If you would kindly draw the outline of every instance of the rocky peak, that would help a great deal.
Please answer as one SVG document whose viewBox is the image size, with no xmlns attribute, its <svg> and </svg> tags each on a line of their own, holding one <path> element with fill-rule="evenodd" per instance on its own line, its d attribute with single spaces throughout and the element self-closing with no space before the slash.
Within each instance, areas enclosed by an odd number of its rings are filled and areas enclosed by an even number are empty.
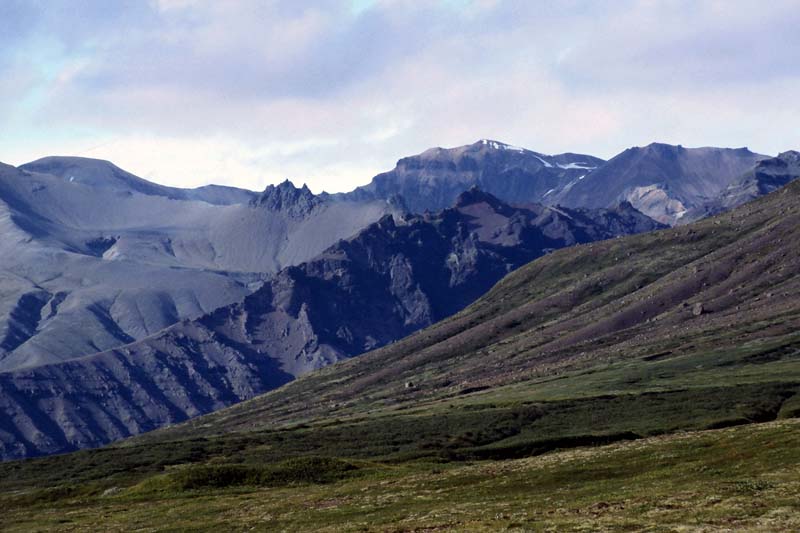
<svg viewBox="0 0 800 533">
<path fill-rule="evenodd" d="M 664 143 L 654 142 L 641 149 L 641 153 L 652 156 L 669 159 L 677 158 L 679 154 L 687 150 L 681 145 L 672 145 Z"/>
<path fill-rule="evenodd" d="M 800 152 L 794 151 L 787 151 L 779 154 L 777 157 L 768 158 L 761 160 L 756 164 L 755 171 L 757 176 L 764 174 L 770 175 L 787 174 L 797 174 L 800 170 Z"/>
<path fill-rule="evenodd" d="M 628 213 L 632 212 L 639 213 L 641 212 L 634 207 L 634 206 L 631 202 L 627 200 L 623 200 L 616 205 L 612 210 L 619 213 Z"/>
<path fill-rule="evenodd" d="M 277 185 L 269 185 L 257 198 L 252 201 L 252 205 L 265 208 L 272 211 L 282 211 L 294 216 L 303 216 L 309 213 L 321 200 L 313 194 L 305 184 L 300 188 L 295 187 L 293 183 L 287 179 L 283 182 Z"/>
<path fill-rule="evenodd" d="M 476 186 L 473 186 L 467 190 L 461 193 L 457 198 L 455 204 L 456 209 L 481 203 L 485 203 L 493 207 L 499 206 L 503 203 L 494 196 L 483 191 Z"/>
<path fill-rule="evenodd" d="M 800 165 L 800 152 L 792 150 L 788 150 L 790 151 L 783 152 L 778 155 L 778 159 L 780 159 L 792 165 Z"/>
</svg>

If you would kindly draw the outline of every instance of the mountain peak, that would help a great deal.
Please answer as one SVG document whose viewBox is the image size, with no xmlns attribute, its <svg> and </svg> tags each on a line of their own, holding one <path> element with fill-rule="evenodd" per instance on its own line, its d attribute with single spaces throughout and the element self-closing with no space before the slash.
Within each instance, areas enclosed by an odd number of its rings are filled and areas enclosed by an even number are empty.
<svg viewBox="0 0 800 533">
<path fill-rule="evenodd" d="M 128 180 L 135 177 L 106 160 L 72 156 L 48 156 L 22 165 L 18 167 L 24 171 L 49 174 L 73 181 L 77 181 L 92 186 L 106 186 L 115 181 Z"/>
<path fill-rule="evenodd" d="M 74 166 L 97 167 L 118 167 L 109 161 L 103 159 L 91 158 L 76 156 L 59 156 L 47 156 L 25 164 L 21 166 L 28 167 L 41 167 L 46 166 L 57 167 Z"/>
<path fill-rule="evenodd" d="M 464 207 L 480 203 L 486 203 L 493 207 L 500 206 L 502 202 L 492 195 L 482 190 L 476 186 L 472 186 L 468 190 L 461 193 L 457 198 L 455 203 L 455 207 L 458 208 Z"/>
<path fill-rule="evenodd" d="M 653 142 L 641 148 L 637 147 L 638 151 L 646 153 L 653 154 L 660 156 L 670 155 L 671 156 L 687 150 L 681 145 L 675 145 L 658 142 Z"/>
<path fill-rule="evenodd" d="M 312 210 L 314 206 L 320 203 L 320 199 L 312 193 L 305 183 L 299 188 L 294 185 L 290 180 L 287 179 L 277 185 L 269 185 L 257 198 L 252 201 L 252 205 L 262 207 L 274 211 L 284 211 L 294 216 L 303 216 Z"/>
<path fill-rule="evenodd" d="M 499 141 L 488 139 L 481 139 L 472 145 L 480 148 L 484 147 L 489 149 L 500 150 L 508 150 L 518 152 L 524 152 L 529 151 L 523 148 L 507 144 Z"/>
<path fill-rule="evenodd" d="M 780 153 L 778 156 L 778 158 L 790 163 L 800 164 L 800 152 L 794 150 L 790 150 Z"/>
<path fill-rule="evenodd" d="M 107 160 L 70 156 L 48 156 L 19 166 L 22 171 L 53 175 L 71 183 L 79 184 L 98 189 L 103 189 L 127 192 L 137 192 L 148 195 L 173 196 L 173 189 L 159 185 L 134 175 L 124 170 Z"/>
<path fill-rule="evenodd" d="M 685 152 L 725 152 L 742 155 L 749 155 L 754 154 L 747 146 L 735 148 L 708 146 L 688 148 L 680 144 L 675 145 L 661 142 L 652 142 L 644 147 L 634 147 L 629 150 L 639 150 L 659 154 L 677 154 Z"/>
</svg>

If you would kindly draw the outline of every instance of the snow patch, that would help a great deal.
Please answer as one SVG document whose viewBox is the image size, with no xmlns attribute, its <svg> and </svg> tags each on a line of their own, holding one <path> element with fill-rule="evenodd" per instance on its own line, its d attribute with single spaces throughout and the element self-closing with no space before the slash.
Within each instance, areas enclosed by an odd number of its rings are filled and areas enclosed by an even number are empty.
<svg viewBox="0 0 800 533">
<path fill-rule="evenodd" d="M 576 184 L 587 176 L 589 174 L 584 174 L 573 180 L 563 187 L 562 193 L 566 193 L 571 190 L 574 186 Z"/>
<path fill-rule="evenodd" d="M 560 214 L 565 217 L 569 219 L 572 219 L 573 217 L 561 210 L 557 208 L 551 206 L 549 209 L 555 212 Z"/>
<path fill-rule="evenodd" d="M 514 146 L 499 142 L 486 139 L 481 139 L 481 145 L 488 146 L 494 149 L 499 150 L 506 150 L 520 152 L 526 152 L 527 150 L 521 147 Z"/>
<path fill-rule="evenodd" d="M 576 169 L 589 170 L 593 170 L 597 168 L 596 166 L 591 166 L 584 162 L 573 162 L 565 165 L 559 164 L 558 163 L 558 167 L 564 169 Z"/>
</svg>

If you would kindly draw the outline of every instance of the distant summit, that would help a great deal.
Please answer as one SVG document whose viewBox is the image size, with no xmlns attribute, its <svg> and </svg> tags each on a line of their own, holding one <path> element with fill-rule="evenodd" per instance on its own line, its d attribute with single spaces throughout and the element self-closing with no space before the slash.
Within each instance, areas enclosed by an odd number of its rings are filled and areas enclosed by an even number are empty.
<svg viewBox="0 0 800 533">
<path fill-rule="evenodd" d="M 504 201 L 519 203 L 542 202 L 548 203 L 548 195 L 561 190 L 603 163 L 601 159 L 589 155 L 573 154 L 547 155 L 491 139 L 481 139 L 472 144 L 454 148 L 431 148 L 420 154 L 400 159 L 393 170 L 374 177 L 371 183 L 349 193 L 333 195 L 338 198 L 353 199 L 387 199 L 394 195 L 402 196 L 410 211 L 420 213 L 427 210 L 436 211 L 453 205 L 460 194 L 471 187 L 476 186 Z"/>
<path fill-rule="evenodd" d="M 321 200 L 310 191 L 305 183 L 300 189 L 287 179 L 278 185 L 269 185 L 259 196 L 252 200 L 251 204 L 255 206 L 262 207 L 274 211 L 283 211 L 293 216 L 300 217 L 307 215 Z"/>
<path fill-rule="evenodd" d="M 762 186 L 736 184 L 743 174 L 754 169 L 757 163 L 770 158 L 745 148 L 687 147 L 657 142 L 629 148 L 608 161 L 584 154 L 572 153 L 549 155 L 484 137 L 471 144 L 453 148 L 435 147 L 413 156 L 401 158 L 393 170 L 375 176 L 370 183 L 353 191 L 329 196 L 338 199 L 365 200 L 402 196 L 409 210 L 416 213 L 440 210 L 455 203 L 462 192 L 474 187 L 512 204 L 538 203 L 573 207 L 612 208 L 622 202 L 629 202 L 635 209 L 664 224 L 673 225 L 695 219 L 699 216 L 737 205 L 742 201 L 732 199 L 722 200 L 721 195 L 737 194 L 752 199 L 773 189 L 768 178 L 761 179 Z M 746 192 L 727 191 L 731 187 L 750 190 Z M 765 176 L 776 170 L 762 169 Z M 791 160 L 791 152 L 787 152 L 786 161 Z M 775 184 L 787 182 L 778 178 Z"/>
<path fill-rule="evenodd" d="M 209 186 L 192 189 L 186 189 L 164 186 L 143 179 L 128 172 L 105 160 L 67 156 L 50 156 L 19 166 L 21 170 L 32 173 L 45 174 L 59 177 L 67 182 L 87 186 L 92 188 L 127 193 L 136 193 L 152 196 L 159 196 L 179 200 L 195 200 L 217 205 L 229 205 L 248 202 L 255 196 L 254 192 L 238 188 L 222 186 Z"/>
<path fill-rule="evenodd" d="M 691 209 L 715 198 L 739 176 L 766 157 L 752 152 L 745 148 L 717 148 L 713 147 L 691 148 L 661 143 L 652 143 L 646 146 L 629 148 L 590 173 L 586 177 L 555 196 L 555 201 L 572 207 L 607 207 L 626 200 L 639 210 L 658 221 L 669 224 L 675 224 Z"/>
<path fill-rule="evenodd" d="M 794 151 L 786 151 L 773 158 L 760 159 L 754 167 L 738 177 L 716 197 L 692 209 L 683 217 L 682 221 L 687 222 L 722 212 L 736 207 L 773 191 L 784 186 L 800 177 L 800 152 Z"/>
<path fill-rule="evenodd" d="M 493 207 L 498 207 L 503 203 L 494 196 L 481 190 L 476 186 L 472 186 L 471 188 L 459 195 L 455 202 L 455 207 L 459 208 L 480 203 L 485 203 Z"/>
</svg>

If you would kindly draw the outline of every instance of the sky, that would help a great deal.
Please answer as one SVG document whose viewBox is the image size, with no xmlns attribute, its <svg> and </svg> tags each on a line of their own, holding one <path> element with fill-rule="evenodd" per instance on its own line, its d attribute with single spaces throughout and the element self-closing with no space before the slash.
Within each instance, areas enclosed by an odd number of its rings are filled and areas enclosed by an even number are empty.
<svg viewBox="0 0 800 533">
<path fill-rule="evenodd" d="M 609 158 L 628 147 L 657 141 L 688 146 L 745 146 L 768 155 L 800 147 L 800 1 L 796 0 L 615 0 L 611 1 L 475 0 L 139 0 L 0 0 L 0 161 L 16 165 L 49 155 L 72 155 L 106 159 L 139 176 L 167 185 L 191 187 L 214 183 L 259 190 L 288 178 L 315 191 L 347 191 L 392 168 L 399 158 L 436 146 L 460 146 L 487 137 L 545 153 L 578 152 Z"/>
</svg>

